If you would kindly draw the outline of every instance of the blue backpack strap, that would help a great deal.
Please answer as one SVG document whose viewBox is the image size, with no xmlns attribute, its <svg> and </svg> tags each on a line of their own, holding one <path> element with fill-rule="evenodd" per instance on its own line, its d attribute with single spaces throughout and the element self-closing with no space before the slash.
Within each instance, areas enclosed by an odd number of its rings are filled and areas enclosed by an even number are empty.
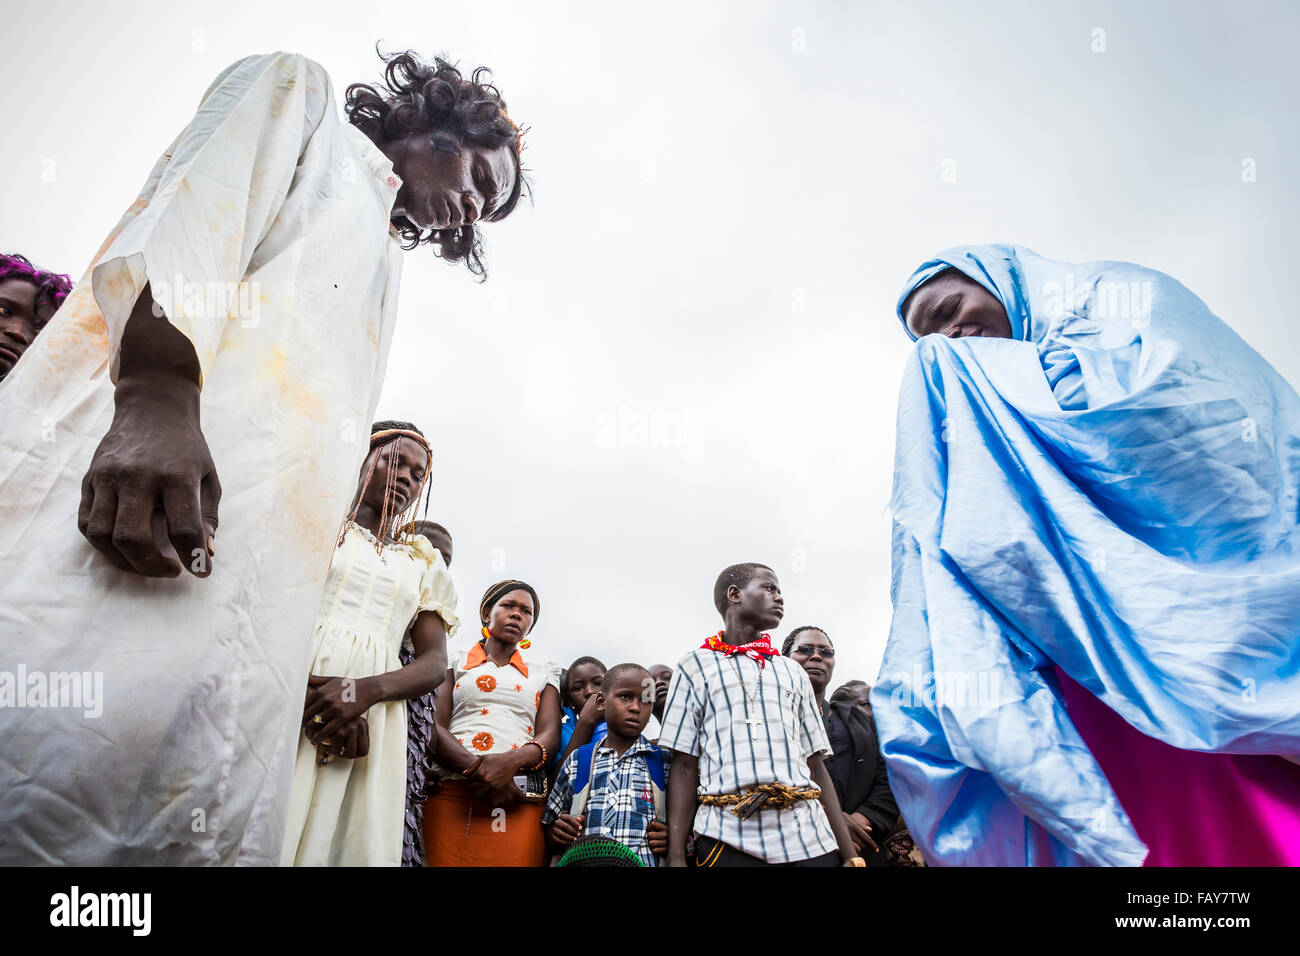
<svg viewBox="0 0 1300 956">
<path fill-rule="evenodd" d="M 573 798 L 570 805 L 569 814 L 573 816 L 580 816 L 584 811 L 590 794 L 596 742 L 592 742 L 580 747 L 575 753 L 574 777 L 572 782 Z"/>
<path fill-rule="evenodd" d="M 653 783 L 660 789 L 666 789 L 665 761 L 663 751 L 655 745 L 650 745 L 650 752 L 645 755 L 646 765 Z"/>
<path fill-rule="evenodd" d="M 656 819 L 660 822 L 666 822 L 666 764 L 664 752 L 657 745 L 650 745 L 650 752 L 644 755 L 646 766 L 651 780 L 656 814 Z"/>
</svg>

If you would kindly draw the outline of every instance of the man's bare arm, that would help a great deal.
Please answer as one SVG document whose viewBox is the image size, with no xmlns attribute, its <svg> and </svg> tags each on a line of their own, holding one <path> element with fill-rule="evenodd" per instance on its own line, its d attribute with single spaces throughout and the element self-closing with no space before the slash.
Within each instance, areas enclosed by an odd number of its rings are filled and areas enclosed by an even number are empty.
<svg viewBox="0 0 1300 956">
<path fill-rule="evenodd" d="M 163 517 L 168 538 L 187 571 L 204 578 L 211 572 L 221 488 L 199 421 L 199 363 L 191 342 L 159 312 L 147 283 L 134 307 L 123 332 L 113 422 L 95 452 L 83 482 L 78 527 L 88 540 L 120 569 L 154 577 L 177 577 L 183 568 L 164 554 L 154 534 L 155 513 Z"/>
</svg>

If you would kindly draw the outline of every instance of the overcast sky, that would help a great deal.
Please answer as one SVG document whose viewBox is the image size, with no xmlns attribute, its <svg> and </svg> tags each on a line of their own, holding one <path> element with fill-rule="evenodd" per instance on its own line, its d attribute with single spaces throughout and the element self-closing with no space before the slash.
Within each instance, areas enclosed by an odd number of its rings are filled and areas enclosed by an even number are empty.
<svg viewBox="0 0 1300 956">
<path fill-rule="evenodd" d="M 788 617 L 775 639 L 802 623 L 824 626 L 841 651 L 834 681 L 875 678 L 889 627 L 889 496 L 897 388 L 910 345 L 892 313 L 898 290 L 914 266 L 937 250 L 961 242 L 1018 241 L 1053 259 L 1131 259 L 1181 278 L 1294 383 L 1300 380 L 1300 332 L 1291 295 L 1297 259 L 1297 6 L 1279 3 L 796 2 L 498 3 L 180 2 L 122 4 L 47 2 L 6 11 L 6 97 L 0 247 L 78 277 L 216 74 L 239 56 L 278 49 L 303 53 L 327 67 L 339 98 L 348 83 L 378 79 L 374 42 L 491 66 L 515 120 L 530 127 L 524 157 L 534 176 L 536 203 L 486 230 L 490 275 L 484 286 L 423 250 L 406 254 L 396 336 L 378 414 L 417 422 L 435 448 L 432 516 L 455 535 L 454 574 L 470 626 L 483 588 L 506 575 L 534 583 L 543 603 L 531 654 L 566 664 L 578 655 L 669 664 L 719 628 L 710 589 L 723 566 L 748 559 L 772 565 L 783 583 Z M 451 646 L 468 646 L 472 625 Z"/>
</svg>

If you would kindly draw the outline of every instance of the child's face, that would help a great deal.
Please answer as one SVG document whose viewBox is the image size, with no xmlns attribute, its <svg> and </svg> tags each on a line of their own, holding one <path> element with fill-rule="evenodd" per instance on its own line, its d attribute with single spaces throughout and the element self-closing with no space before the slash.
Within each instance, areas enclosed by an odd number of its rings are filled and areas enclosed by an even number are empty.
<svg viewBox="0 0 1300 956">
<path fill-rule="evenodd" d="M 602 680 L 605 672 L 595 664 L 585 663 L 570 669 L 567 681 L 566 690 L 571 706 L 580 711 L 589 698 L 599 693 Z"/>
<path fill-rule="evenodd" d="M 450 538 L 446 535 L 436 530 L 430 530 L 424 535 L 436 549 L 440 552 L 447 567 L 450 567 L 452 559 L 452 543 Z"/>
<path fill-rule="evenodd" d="M 769 629 L 777 627 L 780 623 L 784 614 L 783 599 L 777 579 L 774 573 L 766 569 L 758 569 L 755 575 L 739 593 L 739 607 L 741 619 L 751 622 L 760 629 Z"/>
<path fill-rule="evenodd" d="M 603 695 L 604 715 L 610 731 L 634 739 L 643 732 L 649 720 L 653 707 L 653 700 L 647 700 L 652 679 L 647 671 L 636 670 L 624 673 L 610 690 Z"/>
<path fill-rule="evenodd" d="M 649 669 L 649 673 L 654 682 L 656 695 L 655 704 L 657 708 L 662 708 L 666 701 L 667 695 L 673 672 L 671 668 L 664 665 L 654 665 Z"/>
</svg>

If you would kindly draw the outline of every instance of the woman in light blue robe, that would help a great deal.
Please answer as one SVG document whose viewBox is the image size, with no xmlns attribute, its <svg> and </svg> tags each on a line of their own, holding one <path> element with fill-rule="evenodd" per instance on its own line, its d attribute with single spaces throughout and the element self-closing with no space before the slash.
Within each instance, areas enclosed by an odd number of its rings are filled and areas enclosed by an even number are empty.
<svg viewBox="0 0 1300 956">
<path fill-rule="evenodd" d="M 926 861 L 934 864 L 1045 865 L 1189 862 L 1180 834 L 1195 826 L 1202 846 L 1223 838 L 1225 824 L 1244 823 L 1239 852 L 1201 855 L 1202 862 L 1300 862 L 1300 766 L 1284 761 L 1300 752 L 1300 397 L 1267 363 L 1184 286 L 1164 274 L 1123 262 L 1061 264 L 1011 244 L 950 249 L 916 269 L 899 298 L 899 317 L 916 343 L 900 394 L 893 499 L 893 622 L 881 673 L 871 695 L 894 794 Z M 1242 785 L 1226 798 L 1205 788 L 1226 776 Z M 1122 766 L 1123 753 L 1144 755 L 1152 774 Z"/>
</svg>

